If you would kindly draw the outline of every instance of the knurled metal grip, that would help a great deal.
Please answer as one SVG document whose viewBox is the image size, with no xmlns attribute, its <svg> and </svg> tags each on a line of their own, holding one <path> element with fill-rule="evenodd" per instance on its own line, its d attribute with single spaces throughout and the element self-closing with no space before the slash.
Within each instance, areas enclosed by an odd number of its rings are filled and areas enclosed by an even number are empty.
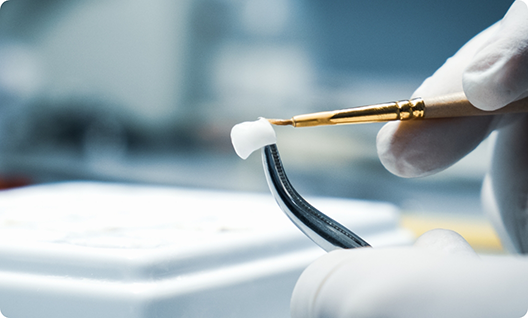
<svg viewBox="0 0 528 318">
<path fill-rule="evenodd" d="M 358 123 L 365 123 L 384 122 L 398 120 L 407 120 L 424 117 L 425 107 L 424 101 L 420 98 L 414 98 L 414 99 L 373 105 L 356 107 L 342 110 L 321 112 L 296 116 L 292 117 L 290 124 L 296 127 L 309 127 L 325 125 L 336 125 Z"/>
<path fill-rule="evenodd" d="M 395 120 L 407 120 L 424 117 L 425 109 L 425 104 L 422 98 L 415 98 L 410 100 L 404 100 L 395 102 L 397 108 L 399 109 L 398 113 L 399 117 Z"/>
</svg>

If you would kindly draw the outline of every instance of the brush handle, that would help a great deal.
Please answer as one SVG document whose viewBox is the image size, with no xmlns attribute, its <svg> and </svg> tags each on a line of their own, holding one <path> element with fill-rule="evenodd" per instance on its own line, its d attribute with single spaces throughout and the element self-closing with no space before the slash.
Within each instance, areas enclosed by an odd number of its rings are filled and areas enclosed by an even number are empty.
<svg viewBox="0 0 528 318">
<path fill-rule="evenodd" d="M 528 97 L 511 103 L 500 109 L 493 111 L 484 111 L 477 108 L 468 101 L 464 93 L 458 93 L 454 94 L 430 98 L 422 98 L 424 102 L 425 106 L 424 114 L 423 118 L 446 118 L 472 116 L 480 116 L 513 113 L 521 113 L 528 112 Z"/>
</svg>

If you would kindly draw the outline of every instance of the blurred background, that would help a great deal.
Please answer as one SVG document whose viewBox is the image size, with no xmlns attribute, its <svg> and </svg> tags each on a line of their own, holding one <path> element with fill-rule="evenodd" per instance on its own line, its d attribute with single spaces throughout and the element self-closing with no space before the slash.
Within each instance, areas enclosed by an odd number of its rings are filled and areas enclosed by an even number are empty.
<svg viewBox="0 0 528 318">
<path fill-rule="evenodd" d="M 229 137 L 230 128 L 238 122 L 265 117 L 290 117 L 298 113 L 327 110 L 409 98 L 413 91 L 464 43 L 483 29 L 501 18 L 511 4 L 511 0 L 450 0 L 431 2 L 412 0 L 389 1 L 311 0 L 75 0 L 9 0 L 0 8 L 0 183 L 2 188 L 66 180 L 96 180 L 263 192 L 268 192 L 258 153 L 243 162 L 232 149 Z M 409 180 L 393 176 L 382 167 L 376 155 L 375 138 L 380 125 L 368 125 L 298 129 L 277 127 L 278 144 L 288 176 L 301 194 L 386 201 L 394 203 L 409 215 L 452 215 L 481 218 L 479 192 L 489 159 L 486 143 L 457 165 L 433 177 Z"/>
</svg>

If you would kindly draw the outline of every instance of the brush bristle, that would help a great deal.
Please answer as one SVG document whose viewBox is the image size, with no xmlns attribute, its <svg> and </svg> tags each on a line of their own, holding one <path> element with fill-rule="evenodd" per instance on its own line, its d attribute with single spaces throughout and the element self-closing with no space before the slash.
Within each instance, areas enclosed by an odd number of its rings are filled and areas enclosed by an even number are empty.
<svg viewBox="0 0 528 318">
<path fill-rule="evenodd" d="M 293 121 L 290 119 L 268 119 L 269 122 L 274 125 L 283 125 L 281 126 L 289 125 L 293 125 Z"/>
</svg>

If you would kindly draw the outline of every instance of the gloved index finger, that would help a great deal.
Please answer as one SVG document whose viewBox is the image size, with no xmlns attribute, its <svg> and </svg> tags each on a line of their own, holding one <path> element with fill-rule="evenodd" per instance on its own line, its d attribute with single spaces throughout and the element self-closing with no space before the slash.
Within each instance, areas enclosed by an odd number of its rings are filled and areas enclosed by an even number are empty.
<svg viewBox="0 0 528 318">
<path fill-rule="evenodd" d="M 528 6 L 526 1 L 517 0 L 510 8 L 504 17 L 499 23 L 497 29 L 493 34 L 476 53 L 474 57 L 465 70 L 463 77 L 463 86 L 466 96 L 473 105 L 484 110 L 495 110 L 523 97 L 525 97 L 528 90 Z"/>
</svg>

